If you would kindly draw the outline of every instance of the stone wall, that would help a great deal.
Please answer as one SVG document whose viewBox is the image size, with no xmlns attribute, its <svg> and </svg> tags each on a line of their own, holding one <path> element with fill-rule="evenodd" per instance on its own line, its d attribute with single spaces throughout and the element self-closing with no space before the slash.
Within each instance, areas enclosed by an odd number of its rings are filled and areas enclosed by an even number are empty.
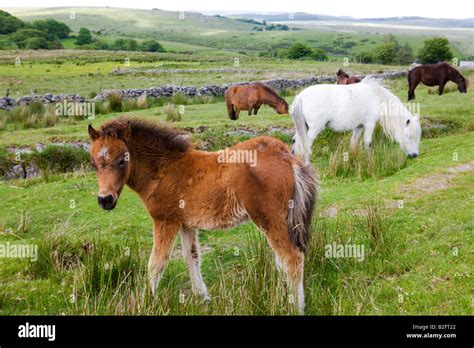
<svg viewBox="0 0 474 348">
<path fill-rule="evenodd" d="M 144 94 L 148 97 L 154 98 L 165 97 L 169 97 L 176 93 L 180 92 L 189 97 L 202 96 L 223 96 L 228 87 L 234 85 L 245 85 L 252 82 L 242 82 L 238 83 L 230 83 L 219 85 L 206 85 L 201 87 L 185 86 L 173 86 L 169 85 L 142 89 L 138 88 L 134 89 L 120 90 L 119 92 L 123 97 L 130 98 L 137 98 Z M 29 104 L 33 101 L 39 101 L 45 104 L 55 103 L 66 99 L 67 100 L 77 102 L 84 102 L 86 98 L 76 94 L 61 94 L 59 95 L 48 94 L 42 95 L 24 96 L 16 99 L 7 97 L 0 99 L 0 109 L 9 110 L 18 105 L 25 105 Z M 325 83 L 335 83 L 335 76 L 311 76 L 306 78 L 296 79 L 281 79 L 265 80 L 261 82 L 276 90 L 300 88 L 316 84 Z M 398 77 L 407 75 L 407 71 L 396 71 L 369 75 L 374 78 L 379 79 Z M 112 90 L 107 90 L 95 96 L 95 100 L 104 100 Z"/>
</svg>

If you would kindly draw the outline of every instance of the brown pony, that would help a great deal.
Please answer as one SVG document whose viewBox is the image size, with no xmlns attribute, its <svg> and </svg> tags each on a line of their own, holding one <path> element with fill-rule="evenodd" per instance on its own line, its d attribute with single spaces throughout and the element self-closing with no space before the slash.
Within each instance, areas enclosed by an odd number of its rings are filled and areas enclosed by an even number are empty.
<svg viewBox="0 0 474 348">
<path fill-rule="evenodd" d="M 100 130 L 95 130 L 90 124 L 88 130 L 91 140 L 90 157 L 98 176 L 98 202 L 101 208 L 109 210 L 115 207 L 123 187 L 127 185 L 138 194 L 154 223 L 154 243 L 148 265 L 149 273 L 149 285 L 154 293 L 169 257 L 173 242 L 179 232 L 181 238 L 183 255 L 188 266 L 193 292 L 208 298 L 207 289 L 200 272 L 200 255 L 198 239 L 198 229 L 212 230 L 232 227 L 250 219 L 266 236 L 276 255 L 277 265 L 286 273 L 290 287 L 297 299 L 298 309 L 302 313 L 304 306 L 303 277 L 304 253 L 307 247 L 312 212 L 317 193 L 317 184 L 314 170 L 293 156 L 287 146 L 277 139 L 269 137 L 257 137 L 217 152 L 206 152 L 194 150 L 188 137 L 173 129 L 160 127 L 149 122 L 135 119 L 120 118 L 103 124 Z"/>
<path fill-rule="evenodd" d="M 361 81 L 361 79 L 355 76 L 351 76 L 351 77 L 344 71 L 341 69 L 340 68 L 336 74 L 337 78 L 336 79 L 336 84 L 346 85 L 351 84 L 357 83 Z"/>
<path fill-rule="evenodd" d="M 427 86 L 434 86 L 439 85 L 438 94 L 442 95 L 446 83 L 449 81 L 456 83 L 460 92 L 465 94 L 467 91 L 467 81 L 459 71 L 446 62 L 440 62 L 436 64 L 430 64 L 418 66 L 409 71 L 408 76 L 408 83 L 409 87 L 408 96 L 408 100 L 412 100 L 416 97 L 414 92 L 419 83 L 421 82 Z"/>
<path fill-rule="evenodd" d="M 248 85 L 238 85 L 229 87 L 225 94 L 225 98 L 230 119 L 237 120 L 239 116 L 240 110 L 248 110 L 248 116 L 252 115 L 252 109 L 255 116 L 257 113 L 262 104 L 267 104 L 274 108 L 278 114 L 289 114 L 287 102 L 269 87 L 259 82 L 255 82 Z"/>
</svg>

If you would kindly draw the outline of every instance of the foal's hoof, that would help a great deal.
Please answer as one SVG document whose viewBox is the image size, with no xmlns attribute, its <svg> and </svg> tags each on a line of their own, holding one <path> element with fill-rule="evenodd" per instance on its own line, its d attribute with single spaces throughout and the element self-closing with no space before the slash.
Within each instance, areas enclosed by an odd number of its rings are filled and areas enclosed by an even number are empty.
<svg viewBox="0 0 474 348">
<path fill-rule="evenodd" d="M 205 303 L 210 303 L 211 301 L 211 297 L 209 295 L 205 295 L 204 294 L 203 299 Z"/>
</svg>

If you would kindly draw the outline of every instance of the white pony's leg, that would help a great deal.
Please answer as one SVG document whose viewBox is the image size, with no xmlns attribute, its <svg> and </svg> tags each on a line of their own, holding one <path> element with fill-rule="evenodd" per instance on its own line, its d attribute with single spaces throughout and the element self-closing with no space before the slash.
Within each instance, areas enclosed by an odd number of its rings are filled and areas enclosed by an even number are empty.
<svg viewBox="0 0 474 348">
<path fill-rule="evenodd" d="M 353 130 L 353 131 L 350 143 L 351 150 L 354 151 L 357 147 L 359 140 L 363 130 L 363 127 L 358 127 Z"/>
<path fill-rule="evenodd" d="M 187 264 L 191 280 L 192 287 L 193 293 L 200 295 L 207 300 L 209 299 L 207 288 L 202 278 L 200 267 L 201 266 L 200 257 L 200 250 L 199 246 L 197 229 L 189 229 L 183 228 L 180 232 L 182 248 L 182 253 L 185 260 Z"/>
<path fill-rule="evenodd" d="M 310 162 L 311 157 L 312 153 L 312 145 L 315 140 L 319 134 L 324 128 L 324 124 L 322 127 L 319 127 L 309 128 L 306 140 L 305 149 L 304 160 L 305 164 L 309 164 Z"/>
<path fill-rule="evenodd" d="M 370 148 L 372 141 L 372 137 L 375 127 L 375 123 L 367 123 L 366 125 L 365 123 L 364 138 L 364 142 L 365 148 L 366 150 L 370 149 Z"/>
</svg>

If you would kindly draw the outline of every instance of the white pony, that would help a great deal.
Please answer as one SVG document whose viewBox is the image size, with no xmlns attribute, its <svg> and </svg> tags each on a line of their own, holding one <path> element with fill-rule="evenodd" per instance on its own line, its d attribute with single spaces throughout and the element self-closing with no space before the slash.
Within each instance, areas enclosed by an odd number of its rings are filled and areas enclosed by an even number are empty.
<svg viewBox="0 0 474 348">
<path fill-rule="evenodd" d="M 369 79 L 364 79 L 361 83 L 346 85 L 325 84 L 308 87 L 295 97 L 290 109 L 296 131 L 293 141 L 292 149 L 294 154 L 302 156 L 306 164 L 310 162 L 312 144 L 320 132 L 327 128 L 340 132 L 352 130 L 351 148 L 356 147 L 363 130 L 366 150 L 370 146 L 374 129 L 379 120 L 385 134 L 391 139 L 399 143 L 401 149 L 405 151 L 410 158 L 418 156 L 421 133 L 419 118 L 413 115 L 393 93 Z"/>
</svg>

